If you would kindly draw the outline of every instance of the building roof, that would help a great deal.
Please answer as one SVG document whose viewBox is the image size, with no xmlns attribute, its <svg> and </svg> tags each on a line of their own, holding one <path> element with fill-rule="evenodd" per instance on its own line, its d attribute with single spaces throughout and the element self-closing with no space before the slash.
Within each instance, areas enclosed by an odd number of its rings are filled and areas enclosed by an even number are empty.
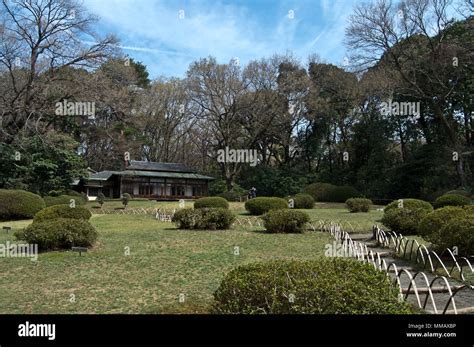
<svg viewBox="0 0 474 347">
<path fill-rule="evenodd" d="M 150 171 L 171 172 L 194 173 L 197 171 L 190 168 L 180 163 L 169 163 L 153 162 L 139 161 L 131 160 L 129 166 L 126 167 L 126 170 Z"/>
<path fill-rule="evenodd" d="M 114 175 L 121 176 L 139 176 L 144 177 L 173 178 L 192 179 L 211 180 L 215 179 L 212 177 L 203 175 L 195 173 L 183 172 L 159 172 L 153 171 L 131 170 L 127 170 L 123 171 L 103 171 L 93 174 L 91 174 L 87 180 L 90 181 L 106 181 Z"/>
</svg>

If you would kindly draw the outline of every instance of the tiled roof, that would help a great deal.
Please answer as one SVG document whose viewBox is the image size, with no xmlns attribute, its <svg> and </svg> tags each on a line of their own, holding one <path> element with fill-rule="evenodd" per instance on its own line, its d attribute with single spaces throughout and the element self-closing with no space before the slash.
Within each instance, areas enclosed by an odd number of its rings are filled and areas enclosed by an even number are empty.
<svg viewBox="0 0 474 347">
<path fill-rule="evenodd" d="M 164 163 L 156 162 L 136 161 L 132 160 L 126 170 L 154 171 L 171 172 L 196 173 L 196 170 L 190 168 L 180 163 Z"/>
<path fill-rule="evenodd" d="M 93 174 L 91 174 L 87 180 L 92 181 L 105 181 L 114 175 L 123 176 L 121 177 L 128 176 L 154 177 L 169 178 L 178 178 L 210 180 L 214 180 L 214 178 L 212 177 L 190 172 L 159 172 L 153 171 L 131 170 L 127 170 L 123 171 L 104 171 Z"/>
</svg>

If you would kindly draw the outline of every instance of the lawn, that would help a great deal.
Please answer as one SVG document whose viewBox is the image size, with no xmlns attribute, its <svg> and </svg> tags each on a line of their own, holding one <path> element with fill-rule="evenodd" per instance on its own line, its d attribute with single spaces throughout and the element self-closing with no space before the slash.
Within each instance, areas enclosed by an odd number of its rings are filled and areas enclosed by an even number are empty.
<svg viewBox="0 0 474 347">
<path fill-rule="evenodd" d="M 178 313 L 205 312 L 212 301 L 212 295 L 225 273 L 234 267 L 249 262 L 279 258 L 292 258 L 307 259 L 322 256 L 324 252 L 324 245 L 333 241 L 328 234 L 311 232 L 303 234 L 263 234 L 256 228 L 239 227 L 226 231 L 178 231 L 173 224 L 155 220 L 152 215 L 94 215 L 91 221 L 100 234 L 97 245 L 83 256 L 69 251 L 41 253 L 36 263 L 26 258 L 3 258 L 0 262 L 0 313 Z M 15 229 L 25 227 L 31 221 L 1 222 L 0 226 L 9 225 Z M 0 229 L 0 243 L 13 242 L 14 237 Z M 184 294 L 185 303 L 179 303 L 180 294 Z M 130 255 L 124 254 L 130 249 Z"/>
<path fill-rule="evenodd" d="M 347 232 L 368 232 L 374 224 L 380 224 L 380 220 L 383 216 L 383 212 L 378 210 L 382 206 L 374 206 L 369 213 L 350 213 L 343 203 L 316 203 L 314 208 L 310 210 L 302 210 L 309 214 L 313 221 L 325 220 L 340 221 Z M 175 209 L 179 208 L 179 201 L 169 202 L 160 202 L 152 200 L 131 200 L 127 208 L 156 208 Z M 231 202 L 229 208 L 235 212 L 240 217 L 248 216 L 248 212 L 245 210 L 244 203 L 236 202 Z M 121 210 L 123 206 L 120 200 L 110 200 L 105 202 L 103 209 L 114 209 Z M 99 206 L 97 202 L 88 202 L 87 205 L 93 213 L 99 213 Z M 193 200 L 184 200 L 184 207 L 193 207 Z"/>
<path fill-rule="evenodd" d="M 236 226 L 230 231 L 189 231 L 179 230 L 171 223 L 157 221 L 152 215 L 95 214 L 99 211 L 97 202 L 90 202 L 86 205 L 94 212 L 91 222 L 99 232 L 98 243 L 83 256 L 70 251 L 40 253 L 37 263 L 25 258 L 3 258 L 0 262 L 0 313 L 205 313 L 222 278 L 229 270 L 241 264 L 278 258 L 310 259 L 324 255 L 324 245 L 334 242 L 328 234 L 317 232 L 309 232 L 302 234 L 262 234 L 263 227 L 246 227 Z M 317 204 L 313 210 L 305 210 L 313 220 L 338 220 L 361 228 L 366 231 L 381 218 L 382 212 L 374 210 L 369 213 L 349 213 L 342 204 Z M 161 202 L 145 200 L 132 200 L 127 208 L 179 208 L 179 202 Z M 0 242 L 16 242 L 11 231 L 8 235 L 1 228 L 6 225 L 13 227 L 13 231 L 28 225 L 31 221 L 0 222 Z M 243 203 L 231 203 L 230 207 L 240 219 L 248 216 Z M 113 210 L 122 208 L 121 201 L 105 201 L 104 208 Z M 193 207 L 193 201 L 185 201 L 185 207 Z"/>
</svg>

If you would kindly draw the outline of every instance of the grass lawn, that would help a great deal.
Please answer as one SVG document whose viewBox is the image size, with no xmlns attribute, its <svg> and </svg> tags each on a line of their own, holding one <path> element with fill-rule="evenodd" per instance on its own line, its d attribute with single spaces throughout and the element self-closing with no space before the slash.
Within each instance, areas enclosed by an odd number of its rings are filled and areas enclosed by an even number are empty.
<svg viewBox="0 0 474 347">
<path fill-rule="evenodd" d="M 41 253 L 36 263 L 27 258 L 2 258 L 0 262 L 0 313 L 180 313 L 205 312 L 212 301 L 212 293 L 218 286 L 223 275 L 237 265 L 255 261 L 277 258 L 292 258 L 307 259 L 322 256 L 324 252 L 324 245 L 333 241 L 329 234 L 309 232 L 304 234 L 264 234 L 253 228 L 240 227 L 226 231 L 178 231 L 173 224 L 157 221 L 150 215 L 94 215 L 90 222 L 97 228 L 100 236 L 96 246 L 83 256 L 69 251 Z M 32 221 L 17 221 L 0 223 L 0 243 L 14 240 L 12 233 L 6 234 L 1 227 L 7 225 L 17 228 L 22 228 Z M 180 294 L 185 294 L 185 303 L 179 303 Z M 234 255 L 235 247 L 239 247 L 239 255 Z M 128 248 L 131 255 L 124 255 Z"/>
<path fill-rule="evenodd" d="M 316 203 L 314 208 L 310 210 L 302 210 L 310 215 L 312 221 L 325 220 L 340 221 L 347 232 L 366 232 L 370 231 L 373 225 L 377 223 L 380 224 L 380 220 L 383 215 L 383 211 L 376 211 L 382 206 L 374 206 L 369 213 L 350 213 L 346 208 L 344 203 Z M 179 208 L 179 201 L 168 202 L 149 200 L 131 200 L 127 208 L 158 208 L 175 209 Z M 235 212 L 238 216 L 248 216 L 248 212 L 245 210 L 244 203 L 236 202 L 231 202 L 229 208 Z M 121 209 L 123 206 L 120 200 L 110 200 L 105 202 L 103 209 Z M 87 205 L 93 213 L 99 213 L 98 202 L 88 202 Z M 185 207 L 193 207 L 194 202 L 191 200 L 185 200 Z"/>
<path fill-rule="evenodd" d="M 27 258 L 1 258 L 0 266 L 0 313 L 205 313 L 222 278 L 229 270 L 241 264 L 278 258 L 310 259 L 324 255 L 324 245 L 334 242 L 330 235 L 317 232 L 308 232 L 304 234 L 262 234 L 263 227 L 236 227 L 227 231 L 191 231 L 177 230 L 174 224 L 158 221 L 151 215 L 94 214 L 91 221 L 100 234 L 97 244 L 82 257 L 70 251 L 41 253 L 36 263 Z M 343 204 L 317 204 L 313 210 L 305 210 L 313 220 L 336 220 L 356 225 L 366 231 L 381 218 L 382 212 L 374 210 L 369 213 L 349 213 Z M 0 222 L 0 243 L 15 242 L 13 231 L 29 225 L 30 221 Z M 127 208 L 179 208 L 179 202 L 161 202 L 146 200 L 132 200 Z M 248 216 L 243 203 L 231 203 L 230 207 L 240 219 Z M 104 208 L 113 209 L 122 207 L 120 200 L 105 201 Z M 89 202 L 87 206 L 97 213 L 97 202 Z M 6 234 L 1 228 L 6 225 L 13 227 L 12 232 Z M 185 201 L 185 207 L 193 207 L 193 201 Z M 184 294 L 185 303 L 179 302 L 180 294 Z M 131 255 L 125 254 L 128 249 Z"/>
</svg>

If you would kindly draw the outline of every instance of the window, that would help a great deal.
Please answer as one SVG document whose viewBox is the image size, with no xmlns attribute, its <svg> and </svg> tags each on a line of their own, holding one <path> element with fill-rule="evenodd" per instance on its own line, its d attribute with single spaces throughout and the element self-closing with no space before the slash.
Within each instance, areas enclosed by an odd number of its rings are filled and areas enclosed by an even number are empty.
<svg viewBox="0 0 474 347">
<path fill-rule="evenodd" d="M 192 189 L 192 195 L 195 196 L 200 196 L 202 195 L 202 191 L 201 186 L 193 186 Z"/>
<path fill-rule="evenodd" d="M 146 195 L 144 196 L 152 195 L 152 186 L 151 186 L 148 184 L 139 184 L 139 195 Z"/>
<path fill-rule="evenodd" d="M 185 191 L 184 186 L 172 186 L 171 189 L 171 195 L 174 196 L 183 196 L 185 195 Z"/>
</svg>

